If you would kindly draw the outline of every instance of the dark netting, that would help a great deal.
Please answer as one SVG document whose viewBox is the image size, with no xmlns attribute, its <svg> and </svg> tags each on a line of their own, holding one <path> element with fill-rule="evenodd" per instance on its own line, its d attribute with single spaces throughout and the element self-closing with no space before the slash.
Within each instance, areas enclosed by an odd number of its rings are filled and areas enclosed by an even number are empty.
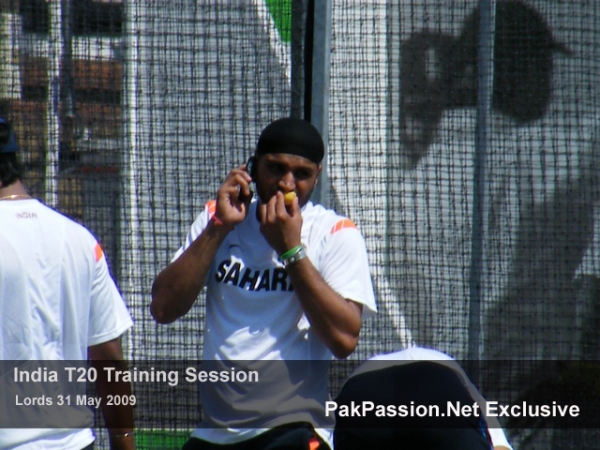
<svg viewBox="0 0 600 450">
<path fill-rule="evenodd" d="M 555 1 L 537 0 L 428 0 L 378 1 L 332 0 L 329 94 L 326 203 L 354 220 L 366 238 L 380 314 L 365 322 L 358 349 L 347 364 L 334 364 L 330 377 L 333 394 L 358 361 L 414 343 L 446 352 L 460 360 L 542 361 L 598 359 L 600 311 L 598 204 L 599 188 L 600 4 L 590 0 Z M 292 23 L 311 31 L 310 17 L 292 21 L 292 0 L 188 1 L 9 0 L 0 4 L 0 113 L 13 122 L 29 173 L 25 181 L 34 195 L 89 227 L 99 239 L 136 324 L 124 343 L 130 360 L 198 360 L 201 354 L 205 305 L 202 294 L 190 313 L 172 325 L 157 325 L 149 314 L 150 290 L 155 275 L 169 262 L 207 200 L 213 198 L 224 175 L 252 153 L 259 131 L 273 119 L 299 111 L 297 102 L 309 101 L 296 89 L 313 73 L 295 64 L 310 61 L 310 52 L 294 52 Z M 139 448 L 177 448 L 199 418 L 197 394 L 173 401 L 148 385 L 135 387 L 137 396 L 155 396 L 162 426 L 139 434 Z M 489 398 L 517 399 L 543 378 L 534 364 L 483 372 L 477 383 Z M 514 436 L 515 448 L 599 448 L 598 433 L 525 429 Z M 480 20 L 478 3 L 497 5 L 490 23 Z M 101 429 L 97 449 L 108 445 Z"/>
</svg>

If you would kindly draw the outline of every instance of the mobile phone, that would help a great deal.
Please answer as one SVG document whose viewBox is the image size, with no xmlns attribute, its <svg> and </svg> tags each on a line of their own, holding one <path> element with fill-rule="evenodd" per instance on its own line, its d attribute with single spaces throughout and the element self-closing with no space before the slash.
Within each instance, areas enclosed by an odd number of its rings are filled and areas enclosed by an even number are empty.
<svg viewBox="0 0 600 450">
<path fill-rule="evenodd" d="M 252 156 L 248 158 L 246 165 L 246 170 L 250 175 L 252 178 L 254 183 L 255 174 L 256 174 L 255 158 L 256 157 Z M 242 201 L 246 201 L 252 198 L 254 193 L 251 189 L 249 198 L 246 196 L 240 194 L 240 195 L 239 199 Z"/>
<path fill-rule="evenodd" d="M 252 156 L 248 158 L 246 165 L 246 170 L 254 180 L 256 173 L 256 168 L 255 164 L 257 159 L 253 156 Z"/>
</svg>

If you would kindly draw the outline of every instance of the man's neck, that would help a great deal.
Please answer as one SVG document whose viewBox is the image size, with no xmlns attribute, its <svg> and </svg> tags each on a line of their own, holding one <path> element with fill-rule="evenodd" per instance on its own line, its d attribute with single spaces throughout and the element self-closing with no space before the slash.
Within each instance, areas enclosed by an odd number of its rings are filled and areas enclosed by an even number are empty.
<svg viewBox="0 0 600 450">
<path fill-rule="evenodd" d="M 28 195 L 28 194 L 24 186 L 20 181 L 16 181 L 10 185 L 5 187 L 2 185 L 0 185 L 0 199 L 6 198 L 7 199 L 13 196 L 23 197 Z"/>
</svg>

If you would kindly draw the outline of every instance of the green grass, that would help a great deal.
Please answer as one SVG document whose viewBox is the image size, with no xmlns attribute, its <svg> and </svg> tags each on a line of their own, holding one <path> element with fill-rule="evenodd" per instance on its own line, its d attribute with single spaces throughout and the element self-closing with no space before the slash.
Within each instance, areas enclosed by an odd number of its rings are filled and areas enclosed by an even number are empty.
<svg viewBox="0 0 600 450">
<path fill-rule="evenodd" d="M 136 446 L 137 450 L 180 450 L 184 444 L 189 438 L 191 431 L 185 431 L 151 430 L 136 429 L 135 434 Z"/>
</svg>

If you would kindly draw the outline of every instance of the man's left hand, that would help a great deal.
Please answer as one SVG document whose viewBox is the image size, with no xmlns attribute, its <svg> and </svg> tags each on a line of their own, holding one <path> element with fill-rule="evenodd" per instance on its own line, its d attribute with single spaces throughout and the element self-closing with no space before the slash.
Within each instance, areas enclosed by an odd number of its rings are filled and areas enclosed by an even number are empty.
<svg viewBox="0 0 600 450">
<path fill-rule="evenodd" d="M 298 198 L 294 199 L 291 205 L 286 206 L 284 200 L 284 194 L 279 191 L 266 203 L 259 204 L 258 209 L 258 217 L 261 224 L 260 230 L 263 235 L 272 248 L 276 250 L 279 255 L 301 244 L 301 237 L 302 219 L 300 207 L 298 203 Z"/>
</svg>

